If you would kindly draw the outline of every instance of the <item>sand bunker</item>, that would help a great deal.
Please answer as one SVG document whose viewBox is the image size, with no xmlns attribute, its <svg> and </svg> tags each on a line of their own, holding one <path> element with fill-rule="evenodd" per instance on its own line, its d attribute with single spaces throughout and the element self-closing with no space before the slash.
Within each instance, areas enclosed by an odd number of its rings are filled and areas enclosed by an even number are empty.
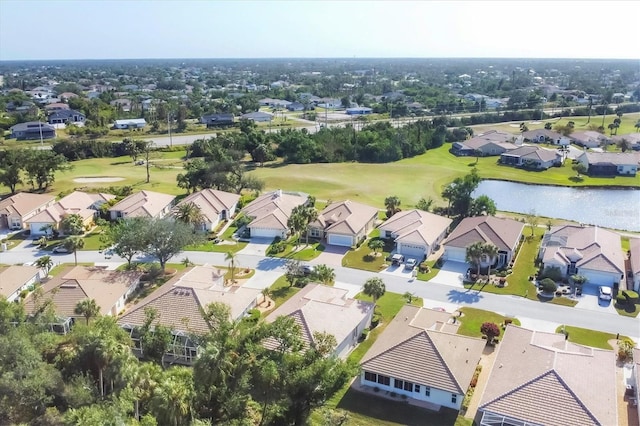
<svg viewBox="0 0 640 426">
<path fill-rule="evenodd" d="M 119 177 L 79 177 L 81 178 L 76 178 L 75 177 L 74 182 L 81 183 L 95 183 L 116 182 L 124 180 L 125 180 L 125 178 Z"/>
</svg>

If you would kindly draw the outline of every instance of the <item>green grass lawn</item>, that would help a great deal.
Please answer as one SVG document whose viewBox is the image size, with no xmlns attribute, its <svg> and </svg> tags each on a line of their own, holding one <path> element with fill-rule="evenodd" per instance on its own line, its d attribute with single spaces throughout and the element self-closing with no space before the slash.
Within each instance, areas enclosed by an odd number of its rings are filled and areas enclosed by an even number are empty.
<svg viewBox="0 0 640 426">
<path fill-rule="evenodd" d="M 58 275 L 62 272 L 67 268 L 76 266 L 75 263 L 62 263 L 51 269 L 50 273 L 49 271 L 49 276 L 54 277 Z M 93 263 L 88 263 L 78 262 L 78 266 L 92 266 L 95 264 Z"/>
<path fill-rule="evenodd" d="M 287 300 L 293 296 L 300 291 L 300 288 L 290 286 L 285 276 L 281 276 L 269 287 L 270 293 L 270 297 L 274 302 L 271 309 L 262 313 L 263 318 L 267 316 L 274 310 L 281 305 Z"/>
<path fill-rule="evenodd" d="M 356 249 L 350 249 L 342 259 L 342 266 L 347 267 L 365 270 L 373 272 L 378 272 L 383 269 L 387 264 L 386 260 L 389 256 L 394 247 L 394 243 L 383 239 L 382 240 L 385 244 L 383 251 L 377 255 L 372 255 L 373 251 L 368 246 L 369 239 L 362 243 L 360 247 Z M 380 239 L 377 235 L 371 238 L 374 239 Z"/>
<path fill-rule="evenodd" d="M 458 330 L 458 334 L 473 337 L 480 337 L 483 335 L 480 331 L 481 325 L 485 322 L 491 322 L 501 326 L 508 317 L 503 316 L 493 312 L 469 307 L 463 307 L 459 309 L 464 314 L 458 320 L 461 324 Z M 516 318 L 511 318 L 513 325 L 520 325 L 520 321 Z"/>
<path fill-rule="evenodd" d="M 270 254 L 270 256 L 280 258 L 289 259 L 293 259 L 301 261 L 309 261 L 314 259 L 320 255 L 325 250 L 325 246 L 317 241 L 310 240 L 308 244 L 304 243 L 304 238 L 297 247 L 295 244 L 295 237 L 290 238 L 292 239 L 286 241 L 284 251 L 280 253 Z M 267 253 L 272 252 L 268 248 Z"/>
<path fill-rule="evenodd" d="M 561 333 L 565 331 L 569 334 L 568 339 L 569 341 L 574 343 L 592 347 L 610 350 L 614 348 L 607 342 L 610 340 L 615 340 L 617 335 L 583 328 L 568 326 L 560 326 L 556 329 L 556 333 Z M 620 336 L 620 340 L 626 338 L 625 336 Z"/>
<path fill-rule="evenodd" d="M 631 304 L 627 303 L 628 304 L 622 305 L 618 304 L 615 300 L 611 303 L 614 303 L 614 307 L 619 315 L 631 317 L 636 318 L 640 312 L 640 303 Z"/>
<path fill-rule="evenodd" d="M 100 229 L 101 228 L 97 227 L 82 239 L 84 239 L 84 247 L 81 249 L 86 251 L 90 250 L 91 251 L 101 250 L 105 245 L 100 241 L 100 237 L 102 234 Z"/>
</svg>

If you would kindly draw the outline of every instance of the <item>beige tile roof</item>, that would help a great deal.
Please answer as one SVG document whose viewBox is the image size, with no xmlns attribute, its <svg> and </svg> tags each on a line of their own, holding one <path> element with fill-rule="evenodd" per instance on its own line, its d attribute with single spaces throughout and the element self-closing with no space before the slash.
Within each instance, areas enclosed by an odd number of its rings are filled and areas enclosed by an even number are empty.
<svg viewBox="0 0 640 426">
<path fill-rule="evenodd" d="M 640 238 L 630 238 L 630 264 L 633 275 L 640 274 Z"/>
<path fill-rule="evenodd" d="M 40 273 L 40 269 L 34 266 L 20 265 L 13 265 L 5 268 L 0 268 L 0 295 L 7 297 L 13 294 L 27 282 L 32 279 Z"/>
<path fill-rule="evenodd" d="M 172 195 L 143 190 L 125 198 L 110 208 L 109 211 L 121 211 L 128 217 L 155 217 L 164 209 L 172 203 L 175 197 Z"/>
<path fill-rule="evenodd" d="M 616 165 L 638 165 L 640 162 L 640 153 L 632 152 L 620 153 L 622 152 L 594 152 L 588 151 L 581 155 L 585 155 L 589 164 L 610 163 Z"/>
<path fill-rule="evenodd" d="M 456 394 L 465 394 L 486 344 L 483 340 L 459 335 L 443 331 L 445 327 L 452 330 L 447 323 L 450 318 L 449 313 L 405 305 L 374 343 L 362 359 L 361 366 L 365 370 L 420 384 Z"/>
<path fill-rule="evenodd" d="M 96 267 L 78 266 L 69 268 L 47 282 L 42 286 L 43 298 L 52 298 L 57 315 L 68 317 L 77 317 L 74 311 L 77 303 L 82 300 L 87 298 L 95 300 L 102 314 L 109 314 L 119 299 L 133 286 L 138 285 L 142 272 L 124 272 L 108 270 Z M 35 307 L 33 295 L 26 300 L 25 307 L 27 312 L 33 312 Z"/>
<path fill-rule="evenodd" d="M 508 251 L 514 250 L 522 234 L 524 227 L 523 223 L 515 220 L 490 216 L 479 216 L 477 217 L 469 217 L 462 220 L 445 241 L 443 245 L 454 247 L 465 248 L 476 242 L 493 243 L 500 250 Z"/>
<path fill-rule="evenodd" d="M 24 216 L 39 208 L 43 207 L 49 203 L 55 201 L 55 197 L 50 195 L 40 194 L 23 193 L 21 192 L 0 201 L 0 214 Z"/>
<path fill-rule="evenodd" d="M 537 160 L 546 162 L 550 161 L 559 160 L 561 156 L 561 154 L 554 150 L 547 149 L 536 146 L 526 145 L 528 146 L 521 146 L 502 155 L 520 157 L 526 159 Z"/>
<path fill-rule="evenodd" d="M 308 226 L 322 229 L 326 232 L 331 233 L 350 235 L 356 235 L 363 231 L 368 223 L 377 216 L 378 212 L 377 208 L 349 200 L 339 202 L 335 202 L 327 206 L 320 212 L 316 221 L 313 222 Z"/>
<path fill-rule="evenodd" d="M 451 219 L 431 213 L 415 209 L 411 210 L 403 211 L 397 213 L 378 227 L 382 231 L 390 231 L 397 236 L 395 241 L 409 244 L 432 245 L 442 233 L 446 231 L 452 223 Z"/>
<path fill-rule="evenodd" d="M 100 205 L 105 202 L 115 198 L 115 196 L 110 194 L 94 193 L 87 193 L 78 191 L 74 191 L 43 211 L 28 219 L 25 223 L 59 223 L 65 215 L 78 214 L 85 220 L 95 215 L 96 211 L 92 207 Z"/>
<path fill-rule="evenodd" d="M 266 322 L 272 322 L 280 316 L 291 316 L 301 326 L 303 341 L 307 344 L 313 343 L 313 332 L 323 332 L 333 335 L 336 339 L 338 345 L 350 336 L 354 329 L 372 312 L 374 305 L 368 302 L 347 298 L 347 290 L 316 284 L 308 284 L 299 292 L 276 309 L 266 318 Z M 265 346 L 270 347 L 269 341 Z"/>
<path fill-rule="evenodd" d="M 288 229 L 287 223 L 293 209 L 298 206 L 303 204 L 307 201 L 307 197 L 301 194 L 295 193 L 289 193 L 278 190 L 261 195 L 242 209 L 242 213 L 252 219 L 249 227 L 273 229 Z"/>
<path fill-rule="evenodd" d="M 550 261 L 568 265 L 574 260 L 577 267 L 616 273 L 624 274 L 624 259 L 621 247 L 621 240 L 619 234 L 599 227 L 585 227 L 573 225 L 564 225 L 553 228 L 545 234 L 541 247 L 543 264 Z"/>
<path fill-rule="evenodd" d="M 208 188 L 189 195 L 183 199 L 176 205 L 176 209 L 183 204 L 193 203 L 200 208 L 201 214 L 211 223 L 217 222 L 222 211 L 227 211 L 231 209 L 236 205 L 240 198 L 240 195 Z"/>
<path fill-rule="evenodd" d="M 590 348 L 568 343 L 562 334 L 537 332 L 509 325 L 499 345 L 494 364 L 489 374 L 488 383 L 481 398 L 480 409 L 537 424 L 552 426 L 579 425 L 601 425 L 606 426 L 618 424 L 617 417 L 615 354 L 611 351 Z"/>
<path fill-rule="evenodd" d="M 223 271 L 217 268 L 205 265 L 192 267 L 173 278 L 125 313 L 119 320 L 119 324 L 140 326 L 144 323 L 145 317 L 144 311 L 146 307 L 153 307 L 159 314 L 158 323 L 177 331 L 200 333 L 205 333 L 210 330 L 201 313 L 204 308 L 211 303 L 218 302 L 225 303 L 230 307 L 232 319 L 237 319 L 249 308 L 254 306 L 260 293 L 260 289 L 252 289 L 238 286 L 224 287 L 223 282 Z"/>
<path fill-rule="evenodd" d="M 517 137 L 513 134 L 496 130 L 489 130 L 482 133 L 469 140 L 476 138 L 488 140 L 499 142 L 511 142 Z"/>
</svg>

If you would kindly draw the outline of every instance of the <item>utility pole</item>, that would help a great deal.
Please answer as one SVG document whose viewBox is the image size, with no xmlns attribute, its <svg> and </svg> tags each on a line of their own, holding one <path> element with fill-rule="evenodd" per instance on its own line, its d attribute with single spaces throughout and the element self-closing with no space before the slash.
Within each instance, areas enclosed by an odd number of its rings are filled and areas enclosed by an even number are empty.
<svg viewBox="0 0 640 426">
<path fill-rule="evenodd" d="M 170 123 L 171 116 L 171 112 L 169 111 L 167 115 L 168 131 L 170 141 L 170 145 L 172 148 L 172 142 L 171 125 L 171 121 Z"/>
</svg>

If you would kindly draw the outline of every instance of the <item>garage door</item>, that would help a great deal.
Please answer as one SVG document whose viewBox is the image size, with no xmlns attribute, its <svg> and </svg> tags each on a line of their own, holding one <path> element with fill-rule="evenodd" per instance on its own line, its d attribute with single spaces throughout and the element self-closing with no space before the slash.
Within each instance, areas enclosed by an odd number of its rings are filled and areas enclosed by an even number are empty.
<svg viewBox="0 0 640 426">
<path fill-rule="evenodd" d="M 276 238 L 274 237 L 279 236 L 281 231 L 272 229 L 258 228 L 252 228 L 251 227 L 250 232 L 251 237 Z"/>
<path fill-rule="evenodd" d="M 583 269 L 578 272 L 587 278 L 587 283 L 590 284 L 599 286 L 604 285 L 612 287 L 615 281 L 620 281 L 620 276 L 616 274 L 609 273 L 597 271 Z"/>
<path fill-rule="evenodd" d="M 420 260 L 424 259 L 425 253 L 425 247 L 416 245 L 404 244 L 400 244 L 398 251 L 402 254 L 407 258 L 414 258 Z"/>
<path fill-rule="evenodd" d="M 445 247 L 444 252 L 445 259 L 448 260 L 460 262 L 466 262 L 466 248 L 450 247 Z"/>
<path fill-rule="evenodd" d="M 329 234 L 328 237 L 328 244 L 332 245 L 341 246 L 351 247 L 352 245 L 352 237 L 350 236 L 339 235 Z"/>
</svg>

